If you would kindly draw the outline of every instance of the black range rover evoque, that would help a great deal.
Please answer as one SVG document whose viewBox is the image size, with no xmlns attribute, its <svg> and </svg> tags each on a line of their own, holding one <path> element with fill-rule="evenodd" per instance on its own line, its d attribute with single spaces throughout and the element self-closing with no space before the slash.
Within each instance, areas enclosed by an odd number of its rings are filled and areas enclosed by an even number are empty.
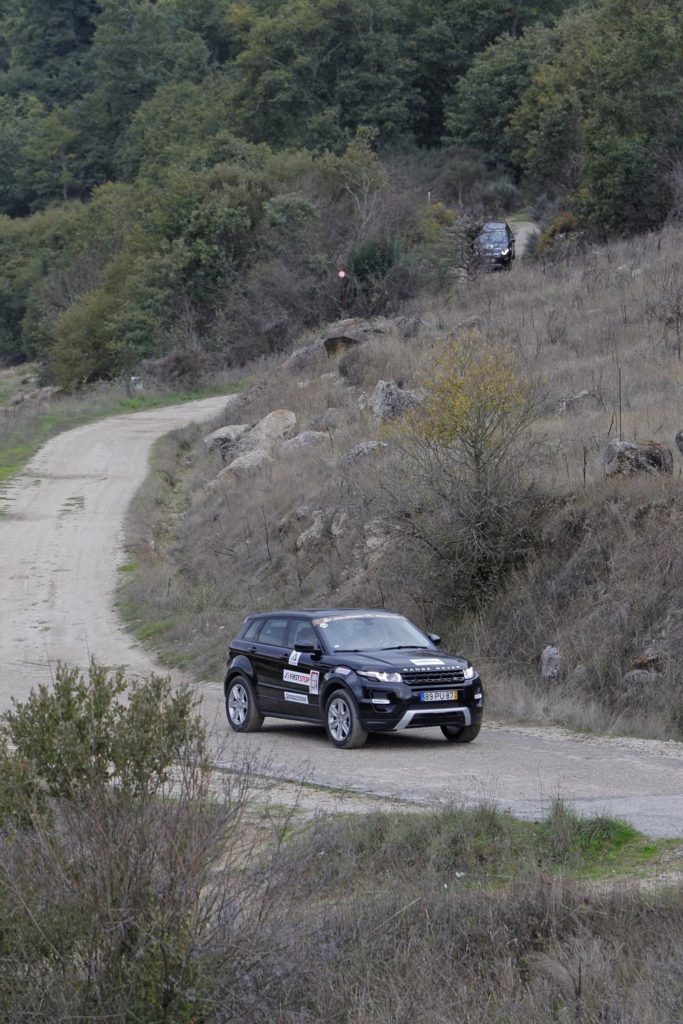
<svg viewBox="0 0 683 1024">
<path fill-rule="evenodd" d="M 471 742 L 479 733 L 483 717 L 484 695 L 480 675 L 467 659 L 438 651 L 439 636 L 422 632 L 404 616 L 383 610 L 349 609 L 317 610 L 310 609 L 261 613 L 247 617 L 239 635 L 230 645 L 225 684 L 226 711 L 230 726 L 239 733 L 259 730 L 266 716 L 323 724 L 333 745 L 346 749 L 363 746 L 368 733 L 438 726 L 447 740 L 457 743 Z"/>
</svg>

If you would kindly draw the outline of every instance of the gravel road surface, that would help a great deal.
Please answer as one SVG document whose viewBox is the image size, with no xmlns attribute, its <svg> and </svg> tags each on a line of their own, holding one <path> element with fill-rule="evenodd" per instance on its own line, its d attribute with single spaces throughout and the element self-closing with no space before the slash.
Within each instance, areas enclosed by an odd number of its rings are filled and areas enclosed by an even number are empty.
<svg viewBox="0 0 683 1024">
<path fill-rule="evenodd" d="M 64 433 L 47 444 L 0 500 L 0 709 L 10 707 L 11 697 L 25 698 L 32 686 L 50 679 L 56 660 L 85 666 L 91 655 L 108 664 L 126 664 L 135 674 L 147 674 L 155 667 L 152 656 L 122 631 L 113 608 L 117 569 L 123 560 L 123 520 L 129 502 L 143 480 L 152 443 L 164 432 L 219 413 L 226 399 L 214 398 L 186 405 L 117 417 Z M 683 836 L 683 744 L 627 739 L 578 736 L 555 728 L 524 727 L 488 722 L 476 743 L 460 747 L 447 744 L 436 730 L 416 730 L 397 735 L 371 737 L 362 751 L 337 752 L 316 727 L 267 720 L 262 732 L 240 737 L 227 731 L 220 685 L 203 683 L 204 711 L 211 725 L 218 758 L 229 767 L 248 757 L 274 776 L 420 806 L 491 799 L 521 816 L 536 817 L 558 795 L 589 815 L 604 812 L 622 816 L 652 836 Z"/>
</svg>

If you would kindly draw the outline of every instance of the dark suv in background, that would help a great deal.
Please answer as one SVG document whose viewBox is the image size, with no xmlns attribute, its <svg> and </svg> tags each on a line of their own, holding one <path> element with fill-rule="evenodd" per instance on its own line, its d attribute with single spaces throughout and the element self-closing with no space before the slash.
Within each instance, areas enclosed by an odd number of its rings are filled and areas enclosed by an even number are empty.
<svg viewBox="0 0 683 1024">
<path fill-rule="evenodd" d="M 510 269 L 515 256 L 515 238 L 507 222 L 498 222 L 492 221 L 484 224 L 476 240 L 475 247 L 477 254 L 487 268 L 492 270 L 501 269 Z"/>
<path fill-rule="evenodd" d="M 233 730 L 244 733 L 259 730 L 266 716 L 323 724 L 332 743 L 339 748 L 362 747 L 369 732 L 399 731 L 410 728 L 438 727 L 449 742 L 466 743 L 476 739 L 482 723 L 484 696 L 480 675 L 466 658 L 438 651 L 439 636 L 424 633 L 403 616 L 383 610 L 356 609 L 306 610 L 259 613 L 247 618 L 238 637 L 230 645 L 224 688 L 228 721 Z"/>
</svg>

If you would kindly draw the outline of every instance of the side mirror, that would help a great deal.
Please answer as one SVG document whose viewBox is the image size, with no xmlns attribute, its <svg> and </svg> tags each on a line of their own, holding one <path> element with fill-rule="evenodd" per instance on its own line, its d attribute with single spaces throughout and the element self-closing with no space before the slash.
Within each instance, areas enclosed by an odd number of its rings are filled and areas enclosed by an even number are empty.
<svg viewBox="0 0 683 1024">
<path fill-rule="evenodd" d="M 429 640 L 437 647 L 440 645 L 442 639 L 440 635 L 433 633 L 428 633 L 427 635 Z"/>
<path fill-rule="evenodd" d="M 315 644 L 302 642 L 294 643 L 294 649 L 296 652 L 308 654 L 312 655 L 320 652 L 320 650 Z"/>
</svg>

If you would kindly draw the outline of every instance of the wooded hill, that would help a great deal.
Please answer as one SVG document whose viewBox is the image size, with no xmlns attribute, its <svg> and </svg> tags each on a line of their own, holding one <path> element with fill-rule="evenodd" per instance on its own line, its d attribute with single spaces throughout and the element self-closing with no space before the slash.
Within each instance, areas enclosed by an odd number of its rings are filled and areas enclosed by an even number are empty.
<svg viewBox="0 0 683 1024">
<path fill-rule="evenodd" d="M 215 359 L 234 362 L 285 345 L 304 328 L 345 313 L 383 313 L 422 291 L 446 286 L 477 221 L 533 199 L 547 222 L 565 212 L 564 224 L 600 235 L 633 233 L 656 227 L 681 208 L 683 13 L 677 0 L 423 0 L 243 0 L 0 0 L 0 361 L 41 360 L 46 376 L 66 386 L 131 371 L 144 359 L 169 356 L 161 368 L 170 376 L 199 371 Z M 342 292 L 335 271 L 341 265 L 350 275 Z"/>
</svg>

